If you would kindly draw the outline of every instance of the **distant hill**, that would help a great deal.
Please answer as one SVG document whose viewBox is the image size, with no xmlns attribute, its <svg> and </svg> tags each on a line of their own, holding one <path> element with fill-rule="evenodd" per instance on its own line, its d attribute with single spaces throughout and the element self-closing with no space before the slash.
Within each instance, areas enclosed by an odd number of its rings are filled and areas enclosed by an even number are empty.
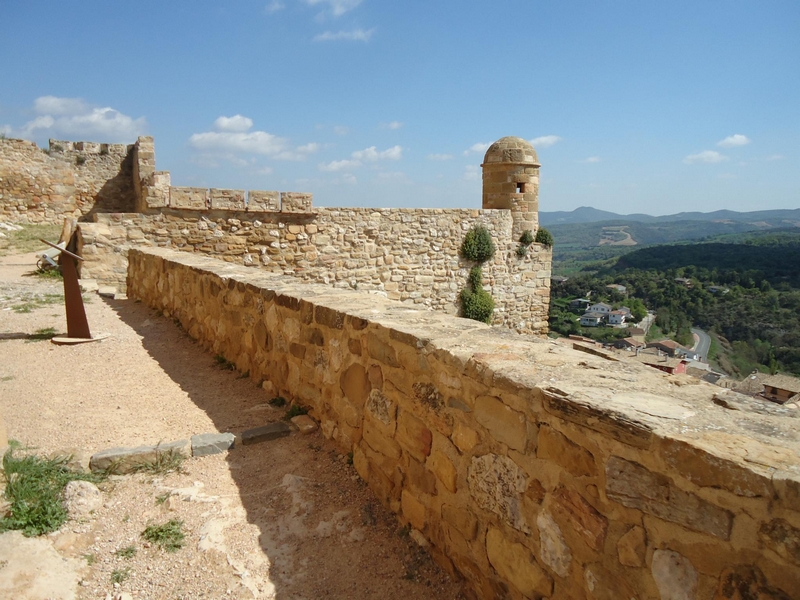
<svg viewBox="0 0 800 600">
<path fill-rule="evenodd" d="M 607 271 L 611 273 L 620 272 L 630 268 L 644 270 L 652 269 L 662 272 L 691 265 L 704 269 L 745 273 L 754 272 L 774 285 L 782 281 L 790 283 L 794 287 L 800 286 L 800 272 L 797 267 L 800 262 L 800 230 L 784 230 L 772 232 L 751 233 L 738 236 L 734 242 L 729 235 L 720 236 L 705 243 L 662 245 L 638 249 L 618 258 L 615 265 Z"/>
<path fill-rule="evenodd" d="M 540 212 L 539 217 L 541 225 L 549 228 L 551 225 L 562 224 L 596 223 L 606 221 L 629 221 L 648 223 L 662 223 L 680 221 L 708 221 L 757 223 L 762 222 L 774 223 L 778 227 L 795 226 L 800 226 L 800 209 L 786 209 L 744 212 L 721 210 L 708 213 L 696 212 L 686 212 L 662 216 L 653 216 L 639 213 L 635 214 L 623 215 L 590 207 L 581 207 L 571 211 Z"/>
</svg>

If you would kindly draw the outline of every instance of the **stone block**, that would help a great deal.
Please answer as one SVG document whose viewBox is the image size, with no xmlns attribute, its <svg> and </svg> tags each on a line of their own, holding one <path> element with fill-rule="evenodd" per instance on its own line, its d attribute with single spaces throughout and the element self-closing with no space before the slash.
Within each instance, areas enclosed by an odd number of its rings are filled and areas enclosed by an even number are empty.
<svg viewBox="0 0 800 600">
<path fill-rule="evenodd" d="M 234 447 L 235 436 L 231 433 L 212 433 L 208 434 L 202 434 L 191 436 L 192 456 L 197 457 L 222 453 Z"/>
<path fill-rule="evenodd" d="M 260 427 L 241 432 L 241 444 L 246 445 L 260 443 L 288 436 L 291 432 L 290 426 L 284 422 L 276 422 Z"/>
<path fill-rule="evenodd" d="M 800 529 L 796 528 L 789 524 L 786 520 L 778 518 L 762 525 L 759 530 L 758 535 L 761 542 L 786 560 L 800 566 Z"/>
<path fill-rule="evenodd" d="M 490 527 L 486 537 L 486 550 L 489 562 L 503 580 L 511 583 L 520 593 L 529 598 L 540 597 L 550 597 L 553 589 L 553 581 L 538 564 L 528 549 L 521 544 L 508 540 L 500 530 Z"/>
<path fill-rule="evenodd" d="M 421 502 L 412 494 L 407 490 L 403 490 L 401 494 L 401 505 L 402 513 L 411 525 L 411 526 L 420 531 L 424 529 L 426 522 L 426 510 L 424 504 Z"/>
<path fill-rule="evenodd" d="M 452 493 L 456 493 L 457 489 L 457 471 L 451 460 L 442 452 L 435 451 L 428 460 L 428 466 L 445 488 Z"/>
<path fill-rule="evenodd" d="M 312 209 L 313 195 L 309 193 L 287 192 L 281 192 L 281 212 L 286 213 L 311 213 Z"/>
<path fill-rule="evenodd" d="M 571 530 L 578 534 L 589 547 L 598 552 L 603 552 L 603 547 L 608 527 L 608 520 L 595 509 L 577 492 L 562 486 L 553 493 L 553 502 L 550 509 L 564 525 L 569 525 Z"/>
<path fill-rule="evenodd" d="M 644 565 L 646 550 L 646 531 L 641 527 L 637 525 L 630 528 L 619 540 L 617 544 L 617 550 L 619 562 L 624 566 L 633 567 L 640 567 Z"/>
<path fill-rule="evenodd" d="M 460 452 L 465 453 L 470 451 L 476 445 L 480 442 L 480 437 L 477 431 L 467 426 L 459 421 L 455 422 L 451 439 Z"/>
<path fill-rule="evenodd" d="M 684 477 L 699 486 L 725 489 L 740 496 L 751 497 L 770 497 L 772 493 L 772 485 L 769 477 L 755 473 L 752 469 L 718 457 L 705 450 L 683 441 L 664 439 L 661 444 L 660 451 L 666 462 Z M 739 442 L 744 448 L 751 441 L 743 436 Z M 736 443 L 727 438 L 728 443 Z"/>
<path fill-rule="evenodd" d="M 278 212 L 281 210 L 280 195 L 278 191 L 258 191 L 252 190 L 248 192 L 247 207 L 247 212 Z"/>
<path fill-rule="evenodd" d="M 340 376 L 340 387 L 343 394 L 357 407 L 363 408 L 369 395 L 371 387 L 366 371 L 362 365 L 354 363 Z"/>
<path fill-rule="evenodd" d="M 462 534 L 465 540 L 469 541 L 475 538 L 478 528 L 478 523 L 476 517 L 468 510 L 464 508 L 460 508 L 452 505 L 444 504 L 441 509 L 442 519 L 451 525 Z"/>
<path fill-rule="evenodd" d="M 572 554 L 565 540 L 561 529 L 550 514 L 546 511 L 542 511 L 538 516 L 536 521 L 539 532 L 540 548 L 540 555 L 543 562 L 561 577 L 568 577 L 572 560 Z"/>
<path fill-rule="evenodd" d="M 478 506 L 502 517 L 506 523 L 519 530 L 528 533 L 529 529 L 524 518 L 522 508 L 522 496 L 527 488 L 527 477 L 522 469 L 513 461 L 507 457 L 494 454 L 488 454 L 478 457 L 473 457 L 468 472 L 467 480 L 471 496 Z"/>
<path fill-rule="evenodd" d="M 527 443 L 527 431 L 525 419 L 523 414 L 510 408 L 499 399 L 493 396 L 480 396 L 475 400 L 474 418 L 489 431 L 491 435 L 501 442 L 516 450 L 524 451 Z"/>
<path fill-rule="evenodd" d="M 659 549 L 654 552 L 652 560 L 651 571 L 662 599 L 679 600 L 691 600 L 696 598 L 698 579 L 697 572 L 689 560 L 677 552 L 670 550 L 663 550 Z"/>
<path fill-rule="evenodd" d="M 156 446 L 118 447 L 101 451 L 92 455 L 89 465 L 92 472 L 98 472 L 108 470 L 118 474 L 129 473 L 149 464 L 155 464 L 161 454 L 178 453 L 186 457 L 190 456 L 191 448 L 189 440 L 180 440 Z"/>
<path fill-rule="evenodd" d="M 246 207 L 245 202 L 245 190 L 222 189 L 212 188 L 209 191 L 210 209 L 216 210 L 244 211 Z"/>
<path fill-rule="evenodd" d="M 208 190 L 205 188 L 183 187 L 177 187 L 170 187 L 169 207 L 178 209 L 205 210 L 208 208 Z"/>
<path fill-rule="evenodd" d="M 423 463 L 431 451 L 432 439 L 432 432 L 426 427 L 422 421 L 405 410 L 400 410 L 398 416 L 398 422 L 396 436 L 395 438 L 402 448 L 406 450 L 412 457 Z"/>
<path fill-rule="evenodd" d="M 561 466 L 576 477 L 596 475 L 597 469 L 593 455 L 586 449 L 574 443 L 556 430 L 544 424 L 539 430 L 537 451 L 539 458 L 550 460 Z"/>
<path fill-rule="evenodd" d="M 673 522 L 692 530 L 709 534 L 727 541 L 730 537 L 733 517 L 731 513 L 678 488 L 666 476 L 651 472 L 642 465 L 612 455 L 608 461 L 606 467 L 606 493 L 608 498 L 630 508 L 637 509 L 662 519 Z"/>
<path fill-rule="evenodd" d="M 712 600 L 789 600 L 789 596 L 782 591 L 770 586 L 762 571 L 757 566 L 747 565 L 740 565 L 726 568 L 720 575 L 718 588 Z"/>
<path fill-rule="evenodd" d="M 298 430 L 302 434 L 310 434 L 316 431 L 318 428 L 316 421 L 307 415 L 299 415 L 292 418 L 291 422 Z"/>
</svg>

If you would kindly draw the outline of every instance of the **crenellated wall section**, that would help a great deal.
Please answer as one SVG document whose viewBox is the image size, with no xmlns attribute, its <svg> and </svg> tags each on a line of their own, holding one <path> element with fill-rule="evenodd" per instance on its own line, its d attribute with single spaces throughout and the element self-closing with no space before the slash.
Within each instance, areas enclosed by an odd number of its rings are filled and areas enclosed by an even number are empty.
<svg viewBox="0 0 800 600">
<path fill-rule="evenodd" d="M 162 249 L 129 251 L 128 294 L 174 318 L 209 350 L 235 363 L 239 370 L 266 382 L 264 388 L 307 406 L 325 435 L 353 454 L 355 468 L 379 498 L 427 542 L 436 561 L 465 578 L 480 598 L 627 599 L 687 598 L 787 600 L 800 592 L 800 447 L 795 418 L 750 411 L 737 395 L 693 379 L 662 374 L 637 364 L 590 355 L 555 341 L 531 338 L 353 290 L 339 290 L 191 254 Z"/>
</svg>

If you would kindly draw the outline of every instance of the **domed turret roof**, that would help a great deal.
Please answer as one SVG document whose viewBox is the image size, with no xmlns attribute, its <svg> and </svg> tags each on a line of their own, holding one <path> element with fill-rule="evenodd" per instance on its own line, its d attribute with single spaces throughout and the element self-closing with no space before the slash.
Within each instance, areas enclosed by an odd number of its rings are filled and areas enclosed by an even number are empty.
<svg viewBox="0 0 800 600">
<path fill-rule="evenodd" d="M 527 141 L 521 138 L 512 136 L 502 138 L 491 145 L 487 151 L 484 158 L 484 164 L 497 164 L 501 163 L 520 164 L 527 164 L 539 166 L 537 153 L 531 144 Z"/>
</svg>

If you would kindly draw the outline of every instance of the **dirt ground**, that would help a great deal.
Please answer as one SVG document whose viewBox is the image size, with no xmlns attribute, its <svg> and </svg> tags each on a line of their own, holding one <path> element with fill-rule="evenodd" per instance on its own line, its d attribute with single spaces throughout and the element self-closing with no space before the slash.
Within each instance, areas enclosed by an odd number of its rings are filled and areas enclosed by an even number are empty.
<svg viewBox="0 0 800 600">
<path fill-rule="evenodd" d="M 44 538 L 72 570 L 58 592 L 37 592 L 35 564 L 28 580 L 16 576 L 0 582 L 1 597 L 102 599 L 128 596 L 138 599 L 252 598 L 447 599 L 461 597 L 461 585 L 442 572 L 365 486 L 340 450 L 318 432 L 237 448 L 225 454 L 187 460 L 179 474 L 118 476 L 100 485 L 104 504 L 87 518 L 70 521 L 59 531 Z M 0 406 L 10 438 L 43 454 L 59 451 L 90 454 L 109 447 L 142 445 L 188 438 L 194 434 L 242 430 L 282 419 L 284 409 L 273 408 L 257 382 L 221 367 L 172 321 L 131 300 L 109 300 L 89 293 L 86 309 L 92 334 L 111 334 L 104 341 L 63 347 L 29 337 L 50 328 L 66 333 L 61 282 L 29 275 L 36 261 L 32 254 L 0 257 Z M 169 554 L 140 537 L 147 526 L 172 520 L 182 520 L 187 542 L 179 551 Z M 10 568 L 3 559 L 0 572 Z"/>
</svg>

